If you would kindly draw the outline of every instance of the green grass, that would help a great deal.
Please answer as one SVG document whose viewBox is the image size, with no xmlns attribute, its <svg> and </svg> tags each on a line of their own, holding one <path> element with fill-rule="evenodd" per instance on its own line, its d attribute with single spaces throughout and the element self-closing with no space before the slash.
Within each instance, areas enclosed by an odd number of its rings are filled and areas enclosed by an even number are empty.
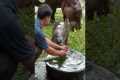
<svg viewBox="0 0 120 80">
<path fill-rule="evenodd" d="M 78 30 L 74 32 L 70 32 L 69 41 L 68 39 L 69 47 L 84 53 L 85 49 L 85 34 L 83 30 L 85 29 L 80 29 L 82 30 Z M 47 37 L 51 38 L 52 33 L 51 35 L 52 31 L 52 26 L 54 25 L 50 25 L 46 28 L 44 28 L 44 33 L 45 33 Z"/>
<path fill-rule="evenodd" d="M 28 35 L 32 37 L 34 36 L 34 10 L 30 5 L 29 7 L 18 10 L 18 15 L 21 25 L 21 27 L 23 31 L 26 35 Z"/>
</svg>

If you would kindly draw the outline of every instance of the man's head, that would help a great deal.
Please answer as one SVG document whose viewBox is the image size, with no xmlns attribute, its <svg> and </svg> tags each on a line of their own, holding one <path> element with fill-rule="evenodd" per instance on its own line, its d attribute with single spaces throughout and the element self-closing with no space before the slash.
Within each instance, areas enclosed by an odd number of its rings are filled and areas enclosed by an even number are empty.
<svg viewBox="0 0 120 80">
<path fill-rule="evenodd" d="M 49 24 L 52 13 L 52 9 L 46 4 L 41 5 L 38 9 L 38 13 L 37 14 L 38 18 L 42 21 L 42 25 L 45 26 Z"/>
</svg>

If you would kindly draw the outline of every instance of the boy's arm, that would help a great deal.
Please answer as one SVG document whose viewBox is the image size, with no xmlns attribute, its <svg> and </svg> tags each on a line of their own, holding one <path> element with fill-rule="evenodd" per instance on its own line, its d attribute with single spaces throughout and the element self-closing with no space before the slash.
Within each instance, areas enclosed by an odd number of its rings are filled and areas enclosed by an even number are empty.
<svg viewBox="0 0 120 80">
<path fill-rule="evenodd" d="M 50 54 L 56 56 L 64 56 L 66 52 L 63 50 L 62 49 L 61 51 L 62 47 L 54 43 L 44 36 L 43 32 L 41 31 L 40 26 L 37 26 L 36 24 L 35 29 L 35 36 L 36 44 L 39 48 L 44 49 Z M 56 50 L 56 48 L 60 49 L 60 50 Z"/>
<path fill-rule="evenodd" d="M 58 50 L 52 47 L 51 47 L 51 41 L 49 39 L 46 40 L 45 36 L 42 35 L 42 34 L 40 34 L 40 33 L 36 34 L 36 44 L 37 46 L 42 49 L 45 49 L 47 51 L 47 53 L 55 56 L 64 56 L 66 52 L 64 50 Z M 53 45 L 53 43 L 52 44 Z M 47 41 L 48 40 L 48 41 Z M 55 46 L 54 46 L 55 47 Z M 58 47 L 59 47 L 59 46 Z"/>
<path fill-rule="evenodd" d="M 46 48 L 47 53 L 48 53 L 54 56 L 61 56 L 62 57 L 66 55 L 66 51 L 64 50 L 57 50 L 53 48 L 50 46 L 48 46 L 47 50 Z"/>
<path fill-rule="evenodd" d="M 56 49 L 62 50 L 66 48 L 66 46 L 61 46 L 51 41 L 50 39 L 46 38 L 45 38 L 49 46 L 50 46 Z"/>
</svg>

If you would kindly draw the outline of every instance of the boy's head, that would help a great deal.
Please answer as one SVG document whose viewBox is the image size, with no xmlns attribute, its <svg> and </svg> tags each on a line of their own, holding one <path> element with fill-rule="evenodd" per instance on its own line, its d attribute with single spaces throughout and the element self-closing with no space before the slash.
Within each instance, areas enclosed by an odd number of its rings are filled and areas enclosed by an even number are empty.
<svg viewBox="0 0 120 80">
<path fill-rule="evenodd" d="M 45 25 L 49 24 L 51 15 L 52 15 L 52 9 L 46 4 L 41 5 L 38 9 L 38 11 L 37 15 L 40 20 L 43 21 L 44 26 Z"/>
</svg>

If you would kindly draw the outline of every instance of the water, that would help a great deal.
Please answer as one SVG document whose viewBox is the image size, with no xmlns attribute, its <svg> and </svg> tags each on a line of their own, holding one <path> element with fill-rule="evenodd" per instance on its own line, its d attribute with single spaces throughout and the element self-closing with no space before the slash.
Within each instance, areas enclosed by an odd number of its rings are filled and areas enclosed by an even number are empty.
<svg viewBox="0 0 120 80">
<path fill-rule="evenodd" d="M 70 50 L 69 52 L 68 50 L 67 56 L 62 58 L 56 57 L 48 58 L 44 61 L 48 61 L 47 64 L 51 67 L 55 68 L 55 69 L 69 72 L 79 71 L 84 69 L 85 68 L 85 58 L 81 53 L 74 50 Z M 84 75 L 83 76 L 83 80 L 120 80 L 115 74 L 104 68 L 91 62 L 92 61 L 88 61 L 86 64 L 87 64 L 86 67 L 87 68 Z M 34 80 L 47 80 L 46 77 L 47 76 L 46 73 L 47 72 L 46 69 L 46 63 L 43 61 L 37 61 L 35 65 L 35 77 L 36 79 Z M 76 80 L 80 80 L 78 79 L 73 79 Z"/>
<path fill-rule="evenodd" d="M 66 72 L 76 72 L 81 71 L 85 69 L 85 56 L 79 52 L 76 51 L 72 49 L 70 49 L 67 53 L 67 55 L 66 56 L 61 58 L 59 57 L 52 59 L 47 62 L 47 66 L 48 64 L 49 66 L 58 70 L 60 70 Z"/>
<path fill-rule="evenodd" d="M 46 72 L 47 74 L 46 68 L 46 64 L 53 68 L 58 69 L 56 70 L 60 70 L 66 72 L 74 72 L 83 70 L 85 67 L 85 58 L 81 53 L 76 51 L 72 49 L 68 51 L 66 56 L 64 57 L 57 57 L 49 55 L 48 56 L 48 57 L 42 60 L 43 61 L 39 60 L 37 61 L 35 65 L 35 77 L 36 79 L 34 80 L 47 80 L 46 77 L 47 77 Z"/>
</svg>

